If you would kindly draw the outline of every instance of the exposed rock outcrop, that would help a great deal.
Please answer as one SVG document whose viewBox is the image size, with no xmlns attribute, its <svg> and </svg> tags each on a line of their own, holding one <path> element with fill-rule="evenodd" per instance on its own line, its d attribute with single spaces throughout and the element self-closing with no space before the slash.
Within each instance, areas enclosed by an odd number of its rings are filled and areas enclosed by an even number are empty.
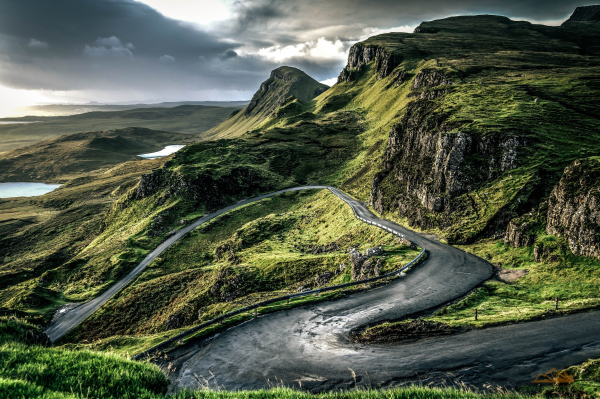
<svg viewBox="0 0 600 399">
<path fill-rule="evenodd" d="M 211 294 L 217 297 L 220 301 L 227 302 L 233 301 L 246 293 L 248 282 L 245 277 L 228 268 L 224 268 L 217 274 L 216 280 L 211 288 Z"/>
<path fill-rule="evenodd" d="M 152 195 L 160 190 L 163 186 L 166 180 L 170 174 L 168 170 L 164 169 L 155 169 L 149 174 L 142 175 L 137 190 L 136 194 L 138 199 L 144 198 Z"/>
<path fill-rule="evenodd" d="M 457 205 L 455 199 L 472 190 L 476 183 L 497 177 L 500 173 L 516 168 L 519 164 L 519 148 L 527 145 L 527 138 L 515 132 L 484 136 L 473 136 L 465 132 L 455 131 L 446 123 L 447 115 L 436 111 L 436 102 L 425 99 L 419 99 L 409 103 L 400 122 L 391 129 L 383 161 L 383 170 L 374 176 L 369 203 L 380 213 L 397 210 L 400 216 L 407 218 L 409 225 L 417 225 L 424 228 L 441 227 L 451 224 L 465 205 Z M 438 70 L 428 70 L 424 73 L 419 72 L 413 83 L 413 90 L 421 90 L 452 83 Z M 506 223 L 500 228 L 505 229 Z"/>
<path fill-rule="evenodd" d="M 517 220 L 513 220 L 508 224 L 504 238 L 504 242 L 514 248 L 528 246 L 532 244 L 536 236 L 530 231 L 531 225 L 525 221 L 521 222 Z"/>
<path fill-rule="evenodd" d="M 428 88 L 444 85 L 449 85 L 454 84 L 446 75 L 443 71 L 435 69 L 423 68 L 418 72 L 413 81 L 412 89 L 416 89 L 430 87 Z"/>
<path fill-rule="evenodd" d="M 164 189 L 163 195 L 157 199 L 157 205 L 163 205 L 170 197 L 179 196 L 193 200 L 206 206 L 207 210 L 218 209 L 224 205 L 233 202 L 241 197 L 248 196 L 260 191 L 268 191 L 273 188 L 271 176 L 263 170 L 249 166 L 232 167 L 225 175 L 216 176 L 209 169 L 195 175 L 180 174 L 167 169 L 158 169 L 149 174 L 143 175 L 133 197 L 138 200 L 152 195 Z"/>
<path fill-rule="evenodd" d="M 578 255 L 595 257 L 600 259 L 600 161 L 596 159 L 584 159 L 576 161 L 565 169 L 564 174 L 559 183 L 551 193 L 548 203 L 548 211 L 546 232 L 565 237 L 572 252 Z"/>
<path fill-rule="evenodd" d="M 324 286 L 328 284 L 329 282 L 335 275 L 333 272 L 326 272 L 318 274 L 315 277 L 315 284 L 318 286 Z"/>
<path fill-rule="evenodd" d="M 383 254 L 383 249 L 379 247 L 367 249 L 364 253 L 359 252 L 356 248 L 351 248 L 350 253 L 350 259 L 352 267 L 351 271 L 352 279 L 356 281 L 379 276 L 382 265 L 381 259 L 370 259 L 374 256 L 379 256 Z"/>
<path fill-rule="evenodd" d="M 365 45 L 362 43 L 357 43 L 350 48 L 348 59 L 348 63 L 338 78 L 338 82 L 349 82 L 355 80 L 355 74 L 361 70 L 362 66 L 374 61 L 374 70 L 379 80 L 390 75 L 395 68 L 401 63 L 403 59 L 402 55 L 388 51 L 382 47 L 370 45 Z"/>
</svg>

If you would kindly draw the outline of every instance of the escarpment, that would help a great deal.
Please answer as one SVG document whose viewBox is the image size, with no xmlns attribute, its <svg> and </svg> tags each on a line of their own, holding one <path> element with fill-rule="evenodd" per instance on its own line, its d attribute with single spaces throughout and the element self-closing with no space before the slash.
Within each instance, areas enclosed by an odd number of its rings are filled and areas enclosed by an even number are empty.
<svg viewBox="0 0 600 399">
<path fill-rule="evenodd" d="M 207 210 L 214 210 L 236 201 L 240 197 L 248 197 L 259 192 L 266 192 L 274 188 L 271 177 L 267 175 L 265 171 L 251 166 L 237 166 L 232 168 L 224 174 L 215 174 L 209 170 L 194 174 L 183 174 L 172 171 L 166 168 L 157 169 L 141 177 L 139 185 L 132 195 L 132 199 L 141 199 L 162 192 L 161 196 L 156 199 L 158 207 L 171 198 L 181 197 L 193 201 L 199 205 L 205 206 Z"/>
<path fill-rule="evenodd" d="M 600 259 L 600 160 L 593 158 L 589 158 L 576 161 L 565 169 L 564 174 L 559 183 L 552 192 L 549 198 L 546 233 L 565 237 L 572 252 L 578 255 L 595 257 Z"/>
<path fill-rule="evenodd" d="M 527 146 L 528 140 L 526 136 L 516 131 L 506 131 L 500 134 L 479 136 L 457 130 L 448 122 L 449 115 L 439 110 L 435 100 L 446 94 L 446 90 L 428 91 L 430 98 L 423 98 L 418 94 L 420 90 L 452 84 L 451 80 L 439 70 L 423 69 L 416 74 L 411 86 L 414 95 L 417 99 L 408 103 L 400 122 L 392 126 L 382 164 L 382 169 L 373 180 L 369 203 L 380 213 L 395 212 L 407 220 L 409 225 L 426 228 L 451 226 L 469 204 L 467 195 L 478 183 L 495 178 L 507 171 L 517 168 L 519 164 L 519 148 Z"/>
<path fill-rule="evenodd" d="M 403 59 L 402 55 L 391 52 L 382 47 L 371 45 L 365 45 L 361 43 L 357 43 L 351 47 L 348 58 L 348 62 L 338 77 L 338 83 L 345 82 L 350 82 L 356 79 L 356 74 L 362 70 L 362 66 L 374 61 L 374 67 L 376 75 L 380 80 L 390 75 L 395 68 L 401 63 Z"/>
</svg>

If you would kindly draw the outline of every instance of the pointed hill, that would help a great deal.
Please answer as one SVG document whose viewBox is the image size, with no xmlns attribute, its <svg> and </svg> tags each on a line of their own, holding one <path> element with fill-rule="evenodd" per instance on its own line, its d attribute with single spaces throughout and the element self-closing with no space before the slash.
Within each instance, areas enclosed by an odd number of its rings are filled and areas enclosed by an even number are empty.
<svg viewBox="0 0 600 399">
<path fill-rule="evenodd" d="M 236 137 L 257 126 L 272 115 L 277 108 L 292 97 L 303 103 L 309 102 L 327 90 L 328 86 L 320 83 L 302 71 L 294 67 L 282 66 L 271 72 L 270 77 L 262 83 L 259 89 L 252 98 L 248 106 L 240 111 L 234 111 L 229 119 L 207 132 L 201 135 L 205 138 L 213 138 Z"/>
<path fill-rule="evenodd" d="M 576 9 L 569 19 L 564 23 L 577 22 L 600 22 L 600 5 L 592 5 L 588 6 L 577 7 Z"/>
</svg>

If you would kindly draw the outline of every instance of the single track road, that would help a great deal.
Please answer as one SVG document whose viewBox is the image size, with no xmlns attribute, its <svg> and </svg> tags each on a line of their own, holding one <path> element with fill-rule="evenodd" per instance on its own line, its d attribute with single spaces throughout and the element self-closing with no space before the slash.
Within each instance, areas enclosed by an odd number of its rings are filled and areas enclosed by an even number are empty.
<svg viewBox="0 0 600 399">
<path fill-rule="evenodd" d="M 171 390 L 200 385 L 229 390 L 265 388 L 276 385 L 299 387 L 320 391 L 358 386 L 382 387 L 418 382 L 450 383 L 460 381 L 480 387 L 490 384 L 517 385 L 531 381 L 537 374 L 553 367 L 559 368 L 594 357 L 600 357 L 600 318 L 597 311 L 537 322 L 493 328 L 399 346 L 361 345 L 349 341 L 349 332 L 356 327 L 396 319 L 430 309 L 457 298 L 491 277 L 493 273 L 491 265 L 482 259 L 373 215 L 364 205 L 335 188 L 324 186 L 307 186 L 287 189 L 245 200 L 201 218 L 178 232 L 163 243 L 122 280 L 99 297 L 67 312 L 47 329 L 53 342 L 86 318 L 130 282 L 156 257 L 190 231 L 213 218 L 243 205 L 286 192 L 325 187 L 347 203 L 359 218 L 393 233 L 400 234 L 429 252 L 429 259 L 402 278 L 382 287 L 336 300 L 266 315 L 225 331 L 212 339 L 188 343 L 170 354 L 175 371 Z"/>
</svg>

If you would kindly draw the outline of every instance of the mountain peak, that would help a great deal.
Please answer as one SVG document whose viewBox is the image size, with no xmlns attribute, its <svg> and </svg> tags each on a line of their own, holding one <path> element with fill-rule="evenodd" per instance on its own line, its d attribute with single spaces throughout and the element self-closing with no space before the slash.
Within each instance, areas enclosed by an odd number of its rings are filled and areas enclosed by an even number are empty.
<svg viewBox="0 0 600 399">
<path fill-rule="evenodd" d="M 309 102 L 329 88 L 327 86 L 320 83 L 302 71 L 296 68 L 287 66 L 281 66 L 272 71 L 270 77 L 262 83 L 259 89 L 254 95 L 249 105 L 244 111 L 245 115 L 253 115 L 260 114 L 269 115 L 290 96 L 295 96 L 300 102 Z"/>
<path fill-rule="evenodd" d="M 573 22 L 600 22 L 600 5 L 592 5 L 586 6 L 577 7 L 569 19 L 564 23 Z"/>
</svg>

